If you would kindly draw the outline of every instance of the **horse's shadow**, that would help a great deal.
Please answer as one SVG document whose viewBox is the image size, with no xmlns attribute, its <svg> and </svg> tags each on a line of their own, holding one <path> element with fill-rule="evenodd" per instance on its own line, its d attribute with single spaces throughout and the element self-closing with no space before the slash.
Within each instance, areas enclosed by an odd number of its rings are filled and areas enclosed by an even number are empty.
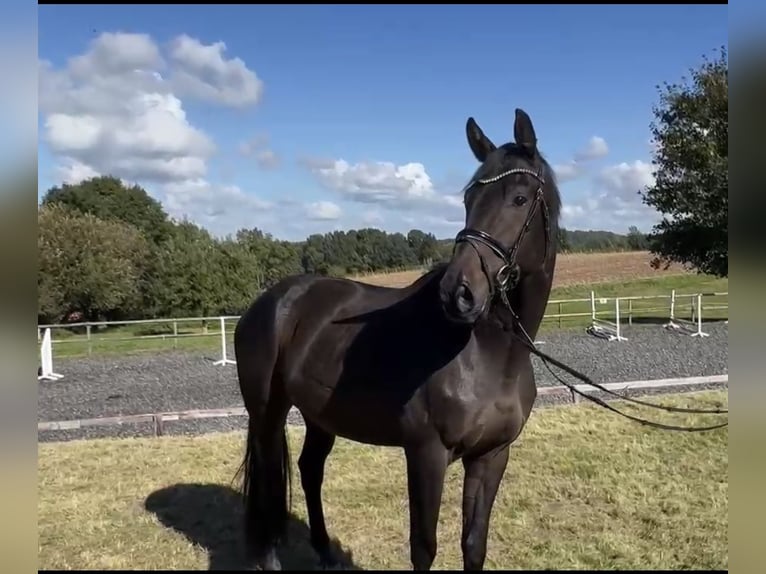
<svg viewBox="0 0 766 574">
<path fill-rule="evenodd" d="M 177 484 L 152 492 L 145 501 L 145 509 L 154 514 L 163 525 L 185 535 L 188 540 L 206 549 L 209 555 L 209 570 L 240 570 L 252 568 L 246 559 L 242 528 L 242 501 L 240 493 L 225 486 L 214 484 Z M 318 558 L 310 544 L 309 527 L 304 521 L 291 514 L 289 520 L 286 543 L 277 550 L 284 570 L 313 570 L 319 567 Z M 343 550 L 337 541 L 332 541 L 333 551 L 343 569 L 362 570 L 353 564 L 351 552 Z"/>
</svg>

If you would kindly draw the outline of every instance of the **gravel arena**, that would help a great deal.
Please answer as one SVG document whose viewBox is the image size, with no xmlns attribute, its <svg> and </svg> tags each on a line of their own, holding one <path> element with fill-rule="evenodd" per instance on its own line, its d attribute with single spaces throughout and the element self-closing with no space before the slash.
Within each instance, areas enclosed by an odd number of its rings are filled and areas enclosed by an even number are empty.
<svg viewBox="0 0 766 574">
<path fill-rule="evenodd" d="M 221 357 L 211 354 L 180 352 L 164 352 L 85 358 L 54 359 L 55 370 L 65 376 L 59 381 L 41 381 L 38 385 L 38 422 L 132 415 L 186 410 L 242 407 L 234 365 L 216 366 L 212 363 Z M 625 342 L 609 342 L 578 331 L 554 331 L 542 334 L 542 350 L 601 383 L 728 374 L 728 323 L 711 321 L 703 326 L 709 337 L 699 338 L 666 330 L 657 325 L 635 325 L 624 328 Z M 153 423 L 127 423 L 119 425 L 85 427 L 80 429 L 38 431 L 38 440 L 43 442 L 108 437 L 152 436 L 154 432 Z M 163 432 L 167 435 L 187 435 L 245 429 L 246 416 L 165 422 Z M 559 385 L 537 357 L 533 357 L 538 387 Z M 554 395 L 538 398 L 536 408 L 557 400 Z M 288 419 L 291 424 L 301 424 L 300 413 L 293 411 Z M 691 390 L 716 387 L 721 385 L 696 385 Z M 556 371 L 565 380 L 580 383 L 563 373 Z M 605 412 L 603 416 L 616 416 Z"/>
</svg>

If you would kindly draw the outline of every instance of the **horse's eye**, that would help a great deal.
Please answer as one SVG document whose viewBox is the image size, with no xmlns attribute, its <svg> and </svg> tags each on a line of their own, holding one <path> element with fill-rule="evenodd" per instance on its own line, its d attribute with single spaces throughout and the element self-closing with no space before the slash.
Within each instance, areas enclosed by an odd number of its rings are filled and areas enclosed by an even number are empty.
<svg viewBox="0 0 766 574">
<path fill-rule="evenodd" d="M 517 195 L 513 200 L 514 205 L 518 206 L 522 206 L 527 202 L 527 198 L 525 196 L 521 195 Z"/>
</svg>

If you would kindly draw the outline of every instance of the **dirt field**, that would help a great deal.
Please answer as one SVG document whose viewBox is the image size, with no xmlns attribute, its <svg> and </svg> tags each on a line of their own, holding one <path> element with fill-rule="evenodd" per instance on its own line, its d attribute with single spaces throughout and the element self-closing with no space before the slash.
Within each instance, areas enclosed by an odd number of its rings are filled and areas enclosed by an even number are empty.
<svg viewBox="0 0 766 574">
<path fill-rule="evenodd" d="M 650 267 L 651 255 L 647 252 L 629 252 L 621 253 L 564 254 L 558 256 L 553 288 L 573 285 L 620 281 L 687 273 L 680 265 L 675 265 L 667 270 L 655 270 Z M 422 274 L 421 270 L 399 272 L 371 275 L 355 278 L 371 284 L 394 287 L 402 287 L 410 284 Z"/>
</svg>

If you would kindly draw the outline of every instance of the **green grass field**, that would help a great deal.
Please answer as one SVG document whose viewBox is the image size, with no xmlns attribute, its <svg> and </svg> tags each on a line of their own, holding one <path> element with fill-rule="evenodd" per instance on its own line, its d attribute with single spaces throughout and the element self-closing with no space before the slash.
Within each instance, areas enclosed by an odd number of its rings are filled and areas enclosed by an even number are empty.
<svg viewBox="0 0 766 574">
<path fill-rule="evenodd" d="M 728 569 L 728 428 L 706 433 L 667 432 L 640 426 L 592 405 L 538 408 L 515 446 L 492 514 L 486 569 Z M 191 437 L 100 440 L 38 444 L 38 550 L 39 569 L 238 569 L 243 567 L 239 498 L 230 485 L 244 448 L 242 432 Z M 409 569 L 408 513 L 404 459 L 401 450 L 362 445 L 339 439 L 328 461 L 323 497 L 330 536 L 336 537 L 350 567 L 366 569 Z M 460 543 L 462 467 L 458 462 L 449 468 L 439 523 L 436 569 L 461 569 Z M 304 430 L 291 427 L 294 495 L 288 546 L 281 551 L 285 569 L 314 568 L 317 560 L 309 546 L 305 507 L 296 464 Z M 653 398 L 678 406 L 727 406 L 726 390 Z M 709 416 L 651 414 L 653 418 L 685 425 L 711 421 Z"/>
<path fill-rule="evenodd" d="M 177 323 L 175 338 L 173 323 L 131 325 L 92 331 L 89 343 L 82 327 L 78 334 L 71 330 L 57 329 L 52 333 L 54 341 L 54 357 L 120 354 L 142 352 L 153 352 L 178 349 L 220 355 L 220 329 L 218 321 L 208 323 L 205 337 L 202 322 Z M 728 279 L 718 279 L 702 275 L 684 274 L 621 282 L 614 282 L 555 288 L 549 298 L 553 301 L 563 299 L 588 299 L 592 288 L 598 297 L 663 295 L 667 298 L 644 301 L 622 302 L 621 314 L 626 322 L 665 322 L 669 316 L 670 294 L 673 288 L 680 294 L 728 292 Z M 590 302 L 562 304 L 550 303 L 545 314 L 579 314 L 579 316 L 546 319 L 540 329 L 544 332 L 552 329 L 581 328 L 590 323 Z M 703 302 L 703 316 L 706 320 L 728 318 L 728 309 L 716 310 L 709 307 L 727 304 L 728 298 L 704 297 Z M 602 319 L 614 320 L 614 300 L 610 299 L 607 303 L 597 305 Z M 678 301 L 680 317 L 689 318 L 690 306 L 689 297 Z M 233 353 L 232 334 L 236 320 L 227 320 L 228 345 L 229 353 Z M 138 336 L 145 338 L 123 340 Z"/>
</svg>

